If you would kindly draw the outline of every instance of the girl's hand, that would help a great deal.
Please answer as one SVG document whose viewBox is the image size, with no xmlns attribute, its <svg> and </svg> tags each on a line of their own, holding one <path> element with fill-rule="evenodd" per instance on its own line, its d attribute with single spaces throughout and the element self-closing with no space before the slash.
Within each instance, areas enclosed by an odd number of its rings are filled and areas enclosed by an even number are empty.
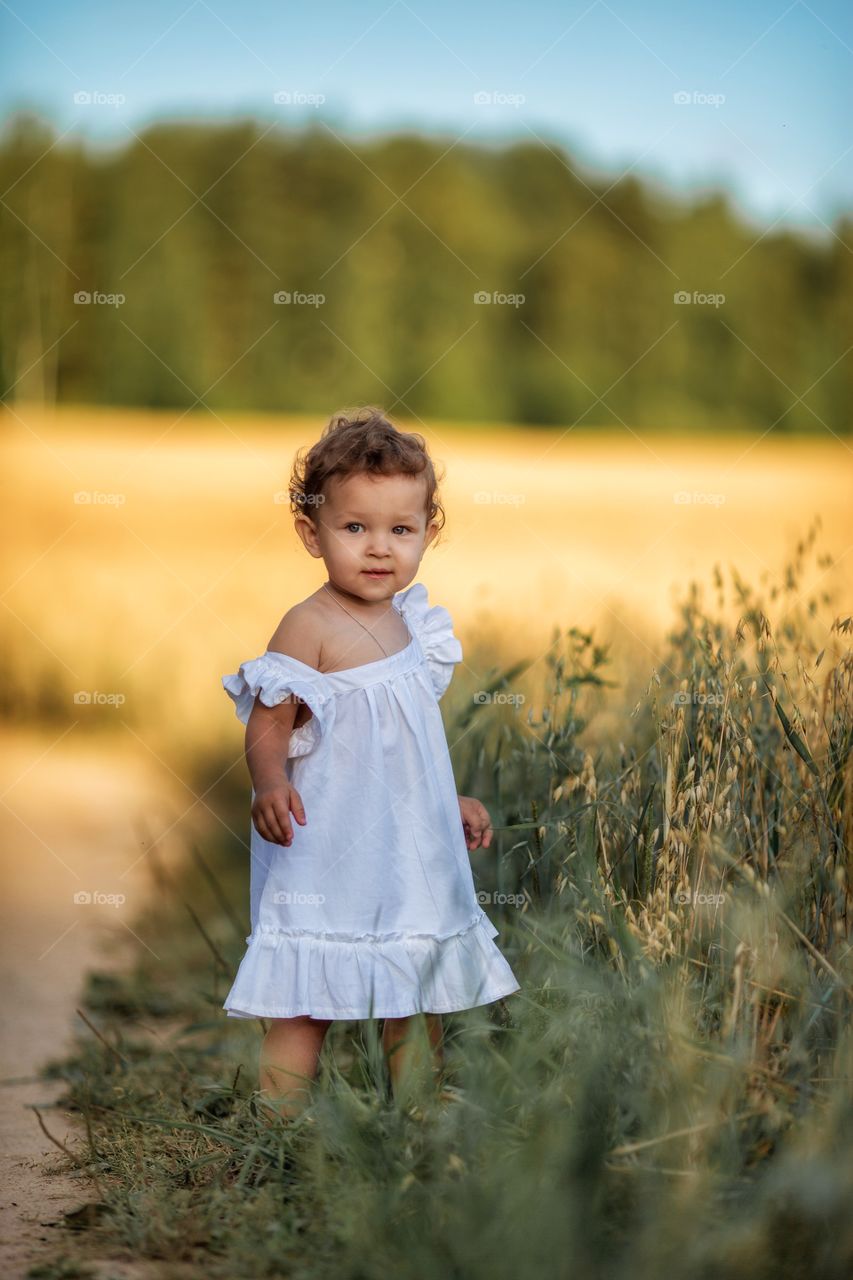
<svg viewBox="0 0 853 1280">
<path fill-rule="evenodd" d="M 288 847 L 292 844 L 293 835 L 290 817 L 291 811 L 299 825 L 306 825 L 306 819 L 302 800 L 295 788 L 287 782 L 280 782 L 263 788 L 255 794 L 251 811 L 254 824 L 260 835 L 266 840 Z"/>
<path fill-rule="evenodd" d="M 468 849 L 471 850 L 479 847 L 488 848 L 491 842 L 493 832 L 488 812 L 480 801 L 472 797 L 458 796 L 459 807 Z"/>
</svg>

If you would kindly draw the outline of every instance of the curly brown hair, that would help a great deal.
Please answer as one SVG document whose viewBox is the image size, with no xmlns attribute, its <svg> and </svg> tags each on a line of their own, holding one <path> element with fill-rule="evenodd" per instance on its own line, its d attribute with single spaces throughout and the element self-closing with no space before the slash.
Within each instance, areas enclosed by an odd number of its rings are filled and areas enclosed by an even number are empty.
<svg viewBox="0 0 853 1280">
<path fill-rule="evenodd" d="M 426 476 L 426 525 L 436 519 L 440 532 L 445 522 L 445 513 L 438 495 L 438 479 L 424 439 L 420 434 L 400 431 L 378 407 L 367 406 L 354 410 L 341 410 L 332 415 L 319 440 L 298 450 L 293 464 L 289 488 L 292 514 L 304 514 L 314 521 L 317 509 L 324 499 L 326 483 L 334 476 L 344 478 L 353 474 Z"/>
</svg>

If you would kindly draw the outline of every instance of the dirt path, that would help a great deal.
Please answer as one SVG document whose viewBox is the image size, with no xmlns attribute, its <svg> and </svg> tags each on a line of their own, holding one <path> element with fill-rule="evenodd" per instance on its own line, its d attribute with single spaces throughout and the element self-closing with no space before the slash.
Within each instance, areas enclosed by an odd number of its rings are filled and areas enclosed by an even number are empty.
<svg viewBox="0 0 853 1280">
<path fill-rule="evenodd" d="M 0 1270 L 5 1277 L 22 1277 L 33 1264 L 53 1256 L 64 1240 L 63 1213 L 96 1198 L 90 1179 L 58 1171 L 67 1161 L 40 1130 L 32 1105 L 37 1104 L 51 1133 L 63 1141 L 78 1138 L 77 1117 L 53 1106 L 63 1090 L 62 1082 L 39 1082 L 35 1072 L 49 1059 L 61 1057 L 80 1021 L 75 1013 L 86 968 L 105 965 L 103 939 L 120 937 L 148 885 L 145 858 L 125 875 L 140 853 L 140 818 L 150 827 L 153 807 L 170 802 L 164 778 L 152 772 L 151 759 L 111 741 L 109 746 L 87 741 L 73 731 L 64 735 L 0 738 L 0 753 L 7 781 L 0 817 L 4 890 L 0 904 L 0 966 L 6 1015 L 0 1053 L 0 1128 L 3 1153 L 0 1178 Z M 112 1277 L 138 1277 L 151 1273 L 113 1258 L 95 1269 Z M 101 895 L 124 895 L 125 901 L 114 904 Z M 90 901 L 75 901 L 75 895 L 90 894 Z"/>
</svg>

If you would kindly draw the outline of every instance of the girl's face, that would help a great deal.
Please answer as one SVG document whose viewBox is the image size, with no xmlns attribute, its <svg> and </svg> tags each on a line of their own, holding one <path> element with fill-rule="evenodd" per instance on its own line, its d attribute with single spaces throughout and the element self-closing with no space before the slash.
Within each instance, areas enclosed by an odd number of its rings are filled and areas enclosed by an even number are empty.
<svg viewBox="0 0 853 1280">
<path fill-rule="evenodd" d="M 361 473 L 340 480 L 337 476 L 326 486 L 325 501 L 317 506 L 317 525 L 300 513 L 294 520 L 308 553 L 323 559 L 332 584 L 367 601 L 388 599 L 414 579 L 425 549 L 438 533 L 436 521 L 427 526 L 424 476 L 377 476 Z"/>
</svg>

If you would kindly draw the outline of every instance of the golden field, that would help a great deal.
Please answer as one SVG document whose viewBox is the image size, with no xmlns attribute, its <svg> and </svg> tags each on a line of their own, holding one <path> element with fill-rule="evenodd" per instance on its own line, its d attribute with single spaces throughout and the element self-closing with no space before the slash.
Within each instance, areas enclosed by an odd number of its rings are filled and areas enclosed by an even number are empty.
<svg viewBox="0 0 853 1280">
<path fill-rule="evenodd" d="M 13 677 L 12 716 L 87 719 L 108 727 L 111 714 L 148 727 L 158 740 L 192 742 L 226 730 L 230 708 L 219 688 L 220 676 L 263 650 L 281 614 L 323 581 L 323 565 L 307 556 L 294 531 L 288 506 L 281 501 L 295 449 L 317 439 L 323 420 L 91 408 L 49 410 L 23 405 L 3 412 L 6 547 L 5 630 Z M 839 564 L 814 571 L 844 575 L 853 538 L 852 449 L 839 438 L 789 440 L 751 437 L 639 438 L 624 430 L 585 432 L 405 423 L 404 429 L 421 430 L 445 479 L 441 489 L 448 521 L 439 543 L 426 553 L 418 578 L 453 615 L 472 680 L 481 675 L 473 644 L 482 639 L 491 655 L 536 657 L 547 649 L 555 628 L 592 627 L 619 652 L 635 649 L 649 672 L 657 662 L 656 644 L 692 578 L 711 591 L 712 566 L 733 567 L 749 582 L 777 574 L 816 515 L 822 522 L 820 544 Z M 125 701 L 75 706 L 72 696 L 80 690 L 121 696 Z"/>
</svg>

